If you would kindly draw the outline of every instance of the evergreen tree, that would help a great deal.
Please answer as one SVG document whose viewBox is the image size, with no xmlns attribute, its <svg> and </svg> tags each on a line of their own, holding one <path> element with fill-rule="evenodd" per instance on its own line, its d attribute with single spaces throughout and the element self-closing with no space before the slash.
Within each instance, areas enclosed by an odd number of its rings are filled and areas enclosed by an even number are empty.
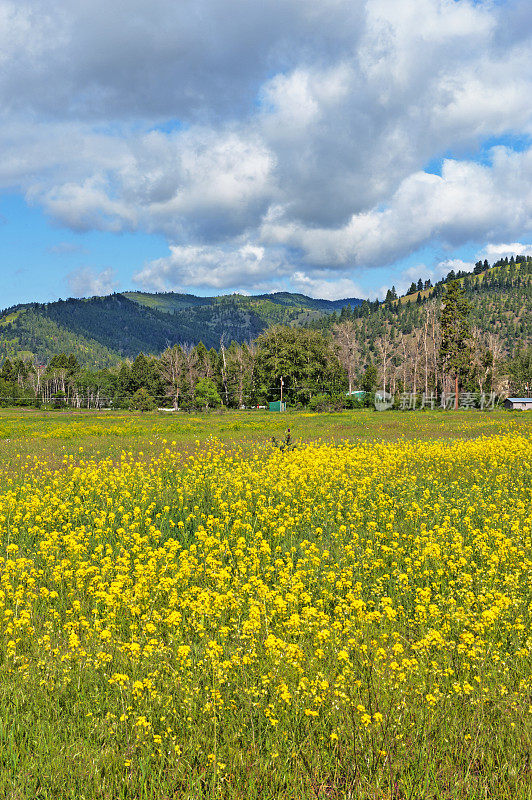
<svg viewBox="0 0 532 800">
<path fill-rule="evenodd" d="M 77 359 L 74 354 L 70 354 L 67 359 L 67 367 L 69 375 L 72 376 L 76 374 L 80 369 L 80 365 Z"/>
<path fill-rule="evenodd" d="M 532 392 L 532 347 L 529 347 L 519 352 L 515 358 L 509 363 L 510 387 L 513 393 L 529 397 Z"/>
<path fill-rule="evenodd" d="M 446 285 L 446 292 L 443 299 L 444 305 L 440 316 L 441 336 L 441 343 L 439 353 L 440 365 L 444 374 L 462 380 L 468 375 L 471 363 L 471 356 L 469 315 L 471 308 L 458 281 L 453 281 Z"/>
<path fill-rule="evenodd" d="M 16 375 L 14 373 L 13 367 L 11 362 L 9 358 L 6 358 L 2 366 L 2 370 L 0 372 L 0 378 L 6 382 L 10 382 L 16 379 Z"/>
<path fill-rule="evenodd" d="M 374 365 L 370 364 L 365 371 L 361 383 L 361 389 L 368 393 L 372 393 L 375 389 L 377 384 L 377 380 L 378 376 L 376 367 Z"/>
<path fill-rule="evenodd" d="M 151 381 L 152 374 L 150 369 L 149 360 L 143 353 L 139 353 L 132 365 L 130 374 L 131 386 L 134 392 L 135 392 L 142 387 L 147 388 Z"/>
</svg>

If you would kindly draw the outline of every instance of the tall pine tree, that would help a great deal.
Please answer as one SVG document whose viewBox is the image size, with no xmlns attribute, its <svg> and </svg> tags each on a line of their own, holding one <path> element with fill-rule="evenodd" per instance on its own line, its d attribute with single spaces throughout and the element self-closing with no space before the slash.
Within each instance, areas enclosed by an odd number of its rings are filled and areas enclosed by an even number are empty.
<svg viewBox="0 0 532 800">
<path fill-rule="evenodd" d="M 439 359 L 442 373 L 454 379 L 456 388 L 468 376 L 472 359 L 470 337 L 471 333 L 470 329 L 469 318 L 471 307 L 463 292 L 459 281 L 451 281 L 446 286 L 446 290 L 443 300 L 443 307 L 440 318 L 441 334 L 441 343 L 439 353 Z M 457 397 L 455 401 L 457 406 Z"/>
</svg>

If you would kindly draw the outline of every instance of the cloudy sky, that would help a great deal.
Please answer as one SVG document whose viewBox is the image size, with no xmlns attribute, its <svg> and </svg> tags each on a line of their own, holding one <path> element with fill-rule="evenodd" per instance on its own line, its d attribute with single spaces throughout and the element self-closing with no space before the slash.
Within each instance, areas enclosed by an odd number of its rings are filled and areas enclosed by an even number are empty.
<svg viewBox="0 0 532 800">
<path fill-rule="evenodd" d="M 212 293 L 294 290 L 321 297 L 375 296 L 392 283 L 401 289 L 419 277 L 435 277 L 480 258 L 532 251 L 532 8 L 529 0 L 196 0 L 0 0 L 0 305 L 137 288 Z"/>
</svg>

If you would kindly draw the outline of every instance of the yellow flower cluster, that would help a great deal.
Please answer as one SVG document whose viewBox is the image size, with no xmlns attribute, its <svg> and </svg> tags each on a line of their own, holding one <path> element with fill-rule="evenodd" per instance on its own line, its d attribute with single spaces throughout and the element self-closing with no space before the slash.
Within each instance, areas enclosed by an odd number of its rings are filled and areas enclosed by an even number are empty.
<svg viewBox="0 0 532 800">
<path fill-rule="evenodd" d="M 0 638 L 2 682 L 19 679 L 53 703 L 58 696 L 75 709 L 81 698 L 91 706 L 83 722 L 97 735 L 103 729 L 132 762 L 139 751 L 172 761 L 186 772 L 198 759 L 222 779 L 247 754 L 289 758 L 316 744 L 333 754 L 355 744 L 382 761 L 415 736 L 421 724 L 437 733 L 442 721 L 456 720 L 461 729 L 487 709 L 495 708 L 510 721 L 531 703 L 532 447 L 529 438 L 505 434 L 471 441 L 419 443 L 315 444 L 286 453 L 261 447 L 252 455 L 212 443 L 185 462 L 169 448 L 149 462 L 137 461 L 125 452 L 120 462 L 66 459 L 58 471 L 36 463 L 23 483 L 5 481 L 0 500 Z"/>
</svg>

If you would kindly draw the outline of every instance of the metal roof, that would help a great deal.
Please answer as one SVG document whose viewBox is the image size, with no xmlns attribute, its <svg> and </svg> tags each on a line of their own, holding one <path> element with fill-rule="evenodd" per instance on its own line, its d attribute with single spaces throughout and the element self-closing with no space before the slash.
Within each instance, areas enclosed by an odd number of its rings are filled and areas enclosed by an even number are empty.
<svg viewBox="0 0 532 800">
<path fill-rule="evenodd" d="M 513 402 L 519 402 L 532 403 L 532 398 L 518 398 L 510 397 L 506 399 Z"/>
</svg>

